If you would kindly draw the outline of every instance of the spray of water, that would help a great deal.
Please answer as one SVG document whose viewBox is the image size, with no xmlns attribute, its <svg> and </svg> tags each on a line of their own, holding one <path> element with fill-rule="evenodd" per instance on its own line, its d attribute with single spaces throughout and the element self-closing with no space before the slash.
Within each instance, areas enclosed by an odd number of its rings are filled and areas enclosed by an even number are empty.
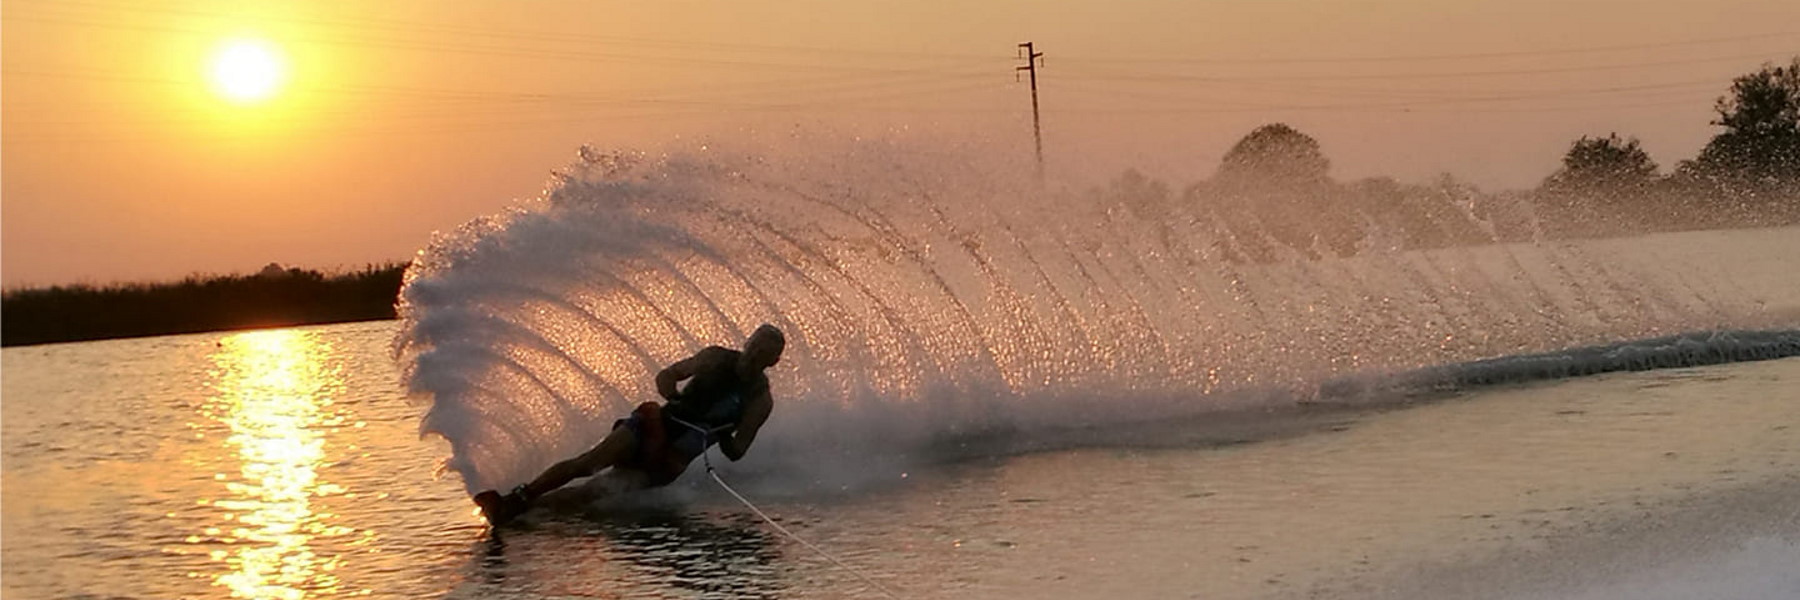
<svg viewBox="0 0 1800 600">
<path fill-rule="evenodd" d="M 1490 243 L 1420 251 L 1384 246 L 1381 226 L 1345 219 L 1328 227 L 1355 228 L 1355 252 L 1322 252 L 1267 242 L 1277 235 L 1209 219 L 1207 211 L 1126 186 L 1093 189 L 1039 184 L 1026 169 L 985 168 L 975 152 L 915 141 L 807 139 L 754 148 L 692 147 L 660 154 L 584 150 L 540 198 L 437 237 L 409 268 L 400 306 L 404 324 L 396 346 L 409 388 L 430 402 L 422 428 L 451 442 L 451 462 L 471 491 L 509 487 L 592 445 L 629 406 L 654 397 L 652 374 L 708 344 L 735 346 L 757 323 L 774 323 L 789 333 L 788 355 L 771 375 L 779 404 L 765 443 L 818 479 L 830 463 L 864 471 L 932 444 L 1053 427 L 1090 426 L 1305 399 L 1348 374 L 1410 371 L 1433 365 L 1752 323 L 1760 308 L 1719 276 L 1606 245 Z M 1245 261 L 1242 249 L 1255 247 L 1263 258 Z"/>
</svg>

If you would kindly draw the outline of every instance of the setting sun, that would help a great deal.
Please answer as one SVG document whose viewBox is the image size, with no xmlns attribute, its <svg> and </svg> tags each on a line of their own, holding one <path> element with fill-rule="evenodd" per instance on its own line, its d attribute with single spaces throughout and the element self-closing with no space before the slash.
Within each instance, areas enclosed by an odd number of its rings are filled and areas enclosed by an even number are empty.
<svg viewBox="0 0 1800 600">
<path fill-rule="evenodd" d="M 267 41 L 251 39 L 230 40 L 221 45 L 211 60 L 211 82 L 216 92 L 227 99 L 238 103 L 250 103 L 265 100 L 273 96 L 280 88 L 285 77 L 285 65 L 276 47 Z"/>
</svg>

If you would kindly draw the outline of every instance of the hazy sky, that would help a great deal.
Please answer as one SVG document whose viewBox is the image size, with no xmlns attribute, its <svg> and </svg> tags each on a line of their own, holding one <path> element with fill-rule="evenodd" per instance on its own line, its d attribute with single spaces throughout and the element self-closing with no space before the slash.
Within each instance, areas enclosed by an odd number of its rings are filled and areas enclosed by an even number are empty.
<svg viewBox="0 0 1800 600">
<path fill-rule="evenodd" d="M 1551 172 L 1571 141 L 1584 134 L 1636 135 L 1665 169 L 1694 154 L 1713 133 L 1711 105 L 1735 76 L 1800 53 L 1800 1 L 1179 0 L 907 1 L 820 0 L 469 2 L 166 2 L 7 0 L 0 8 L 0 205 L 3 209 L 3 279 L 6 286 L 164 279 L 199 273 L 251 272 L 269 262 L 326 269 L 408 258 L 437 231 L 535 194 L 580 145 L 653 150 L 690 140 L 731 137 L 748 128 L 806 127 L 838 131 L 952 131 L 978 138 L 1029 141 L 1029 95 L 1014 75 L 1016 43 L 1032 40 L 1046 56 L 1040 80 L 1049 168 L 1101 174 L 1133 166 L 1180 186 L 1208 176 L 1231 143 L 1259 124 L 1283 121 L 1319 139 L 1340 180 L 1384 174 L 1415 182 L 1445 171 L 1489 189 L 1527 188 Z M 220 48 L 231 39 L 258 39 L 284 67 L 275 90 L 260 102 L 224 98 L 213 65 Z"/>
</svg>

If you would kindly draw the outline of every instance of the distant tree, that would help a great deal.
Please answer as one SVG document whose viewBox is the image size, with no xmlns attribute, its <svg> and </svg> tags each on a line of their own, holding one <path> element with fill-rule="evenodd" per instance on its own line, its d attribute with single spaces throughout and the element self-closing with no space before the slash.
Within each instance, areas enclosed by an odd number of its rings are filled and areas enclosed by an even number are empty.
<svg viewBox="0 0 1800 600">
<path fill-rule="evenodd" d="M 1239 252 L 1253 262 L 1266 262 L 1296 256 L 1315 259 L 1327 254 L 1342 254 L 1352 251 L 1356 239 L 1361 239 L 1361 220 L 1353 214 L 1341 191 L 1328 177 L 1329 163 L 1316 140 L 1282 123 L 1260 126 L 1238 141 L 1224 156 L 1216 176 L 1207 185 L 1197 186 L 1192 196 L 1204 196 L 1236 240 Z"/>
<path fill-rule="evenodd" d="M 1329 163 L 1316 140 L 1282 123 L 1274 123 L 1257 128 L 1236 143 L 1224 157 L 1218 171 L 1218 178 L 1221 182 L 1259 186 L 1272 185 L 1276 186 L 1311 185 L 1326 183 Z"/>
<path fill-rule="evenodd" d="M 1121 218 L 1126 213 L 1141 221 L 1156 234 L 1157 239 L 1166 248 L 1175 248 L 1178 244 L 1171 224 L 1178 219 L 1174 212 L 1172 191 L 1166 183 L 1149 177 L 1134 169 L 1127 169 L 1102 188 L 1096 189 L 1093 193 L 1110 218 Z"/>
<path fill-rule="evenodd" d="M 1605 137 L 1583 137 L 1574 142 L 1564 156 L 1561 168 L 1545 180 L 1535 195 L 1541 231 L 1553 237 L 1586 237 L 1619 234 L 1644 230 L 1653 207 L 1659 200 L 1649 197 L 1658 180 L 1658 166 L 1641 147 L 1636 138 L 1622 138 L 1615 132 Z"/>
<path fill-rule="evenodd" d="M 1583 137 L 1574 142 L 1563 158 L 1561 168 L 1544 182 L 1543 187 L 1551 193 L 1573 194 L 1615 200 L 1642 193 L 1656 182 L 1658 166 L 1642 148 L 1637 138 L 1621 138 L 1616 132 L 1604 137 Z"/>
<path fill-rule="evenodd" d="M 1715 192 L 1739 195 L 1760 195 L 1770 192 L 1800 193 L 1800 56 L 1784 66 L 1765 65 L 1761 70 L 1736 78 L 1728 95 L 1718 99 L 1715 110 L 1720 117 L 1712 123 L 1725 129 L 1713 138 L 1694 160 L 1683 164 L 1680 170 L 1683 177 L 1709 184 Z"/>
<path fill-rule="evenodd" d="M 1364 179 L 1346 186 L 1350 199 L 1370 221 L 1375 235 L 1366 242 L 1373 247 L 1391 250 L 1434 248 L 1491 241 L 1471 215 L 1474 203 L 1482 196 L 1479 190 L 1444 172 L 1428 185 L 1407 185 L 1386 177 Z"/>
<path fill-rule="evenodd" d="M 1166 219 L 1171 192 L 1167 184 L 1150 178 L 1135 169 L 1128 169 L 1108 183 L 1107 187 L 1099 192 L 1106 201 L 1125 206 L 1141 217 L 1151 219 Z"/>
</svg>

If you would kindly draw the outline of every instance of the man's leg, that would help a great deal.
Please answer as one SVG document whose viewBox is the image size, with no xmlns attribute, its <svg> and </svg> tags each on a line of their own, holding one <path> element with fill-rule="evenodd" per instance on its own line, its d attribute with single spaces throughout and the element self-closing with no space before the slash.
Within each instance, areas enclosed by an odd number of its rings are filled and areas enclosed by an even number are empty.
<svg viewBox="0 0 1800 600">
<path fill-rule="evenodd" d="M 630 454 L 636 447 L 636 434 L 628 427 L 616 427 L 594 448 L 575 458 L 557 463 L 534 480 L 515 492 L 504 494 L 491 490 L 476 494 L 473 499 L 492 526 L 504 525 L 525 512 L 538 497 L 562 486 L 576 478 L 593 474 L 616 464 Z"/>
<path fill-rule="evenodd" d="M 525 498 L 532 500 L 558 488 L 575 479 L 592 475 L 625 459 L 637 447 L 637 439 L 630 427 L 617 427 L 592 449 L 574 458 L 560 462 L 552 466 L 524 487 Z"/>
<path fill-rule="evenodd" d="M 661 425 L 660 404 L 646 401 L 633 410 L 631 416 L 617 424 L 599 444 L 579 456 L 553 465 L 534 480 L 511 493 L 504 494 L 491 490 L 476 494 L 473 499 L 492 525 L 501 525 L 524 513 L 537 498 L 558 488 L 577 478 L 593 475 L 609 467 L 615 467 L 639 451 L 640 443 L 659 448 L 666 443 Z"/>
</svg>

